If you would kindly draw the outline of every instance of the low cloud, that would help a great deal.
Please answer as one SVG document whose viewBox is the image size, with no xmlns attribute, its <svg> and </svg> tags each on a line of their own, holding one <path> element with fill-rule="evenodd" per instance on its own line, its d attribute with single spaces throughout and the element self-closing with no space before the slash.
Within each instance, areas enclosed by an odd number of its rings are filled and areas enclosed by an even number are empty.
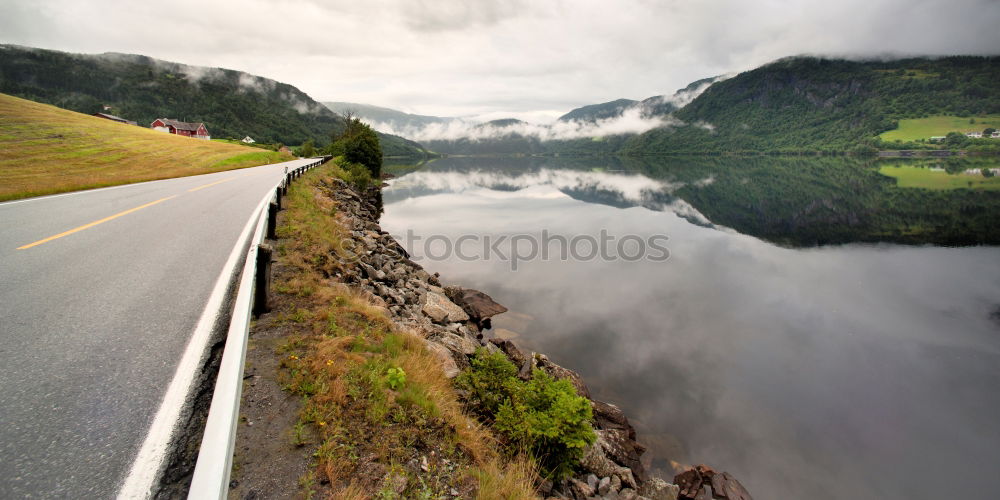
<svg viewBox="0 0 1000 500">
<path fill-rule="evenodd" d="M 495 171 L 448 172 L 422 171 L 414 172 L 393 183 L 394 188 L 419 188 L 435 191 L 444 191 L 455 192 L 475 188 L 509 188 L 522 189 L 540 186 L 550 186 L 560 190 L 571 190 L 575 191 L 592 190 L 614 193 L 623 199 L 638 204 L 648 201 L 653 194 L 670 193 L 683 186 L 683 184 L 653 179 L 640 175 L 626 175 L 602 172 L 548 169 L 543 168 L 535 172 L 513 175 Z"/>
<path fill-rule="evenodd" d="M 686 85 L 693 80 L 729 71 L 743 71 L 786 56 L 805 53 L 877 57 L 886 54 L 995 54 L 1000 48 L 1000 8 L 995 0 L 956 0 L 945 5 L 931 0 L 846 0 L 839 2 L 808 2 L 791 9 L 785 2 L 754 3 L 729 1 L 701 3 L 624 0 L 610 8 L 606 2 L 591 0 L 568 2 L 526 2 L 522 0 L 488 0 L 472 3 L 455 0 L 382 0 L 375 2 L 292 0 L 278 4 L 262 0 L 208 2 L 180 0 L 152 9 L 138 2 L 108 0 L 97 10 L 86 2 L 7 0 L 0 3 L 0 42 L 77 52 L 127 52 L 210 67 L 233 68 L 295 85 L 318 101 L 361 102 L 433 115 L 461 116 L 563 109 L 626 97 L 640 99 Z"/>
<path fill-rule="evenodd" d="M 646 103 L 646 106 L 660 104 L 670 104 L 679 109 L 687 105 L 699 96 L 713 84 L 736 76 L 736 73 L 728 73 L 713 78 L 698 85 L 694 88 L 690 89 L 680 89 L 672 95 L 666 95 L 662 96 L 656 101 Z"/>
<path fill-rule="evenodd" d="M 655 108 L 668 103 L 675 108 L 680 108 L 691 102 L 714 83 L 730 78 L 735 74 L 720 75 L 691 89 L 682 89 L 673 94 L 637 103 L 623 109 L 620 115 L 598 120 L 551 121 L 547 123 L 528 122 L 519 120 L 512 123 L 498 124 L 467 119 L 455 118 L 435 123 L 417 125 L 392 122 L 373 122 L 373 127 L 382 132 L 398 135 L 420 142 L 444 140 L 451 141 L 466 139 L 474 141 L 493 140 L 516 135 L 546 141 L 591 138 L 628 134 L 639 134 L 656 128 L 681 126 L 686 124 L 669 114 L 663 114 Z M 715 127 L 709 123 L 700 121 L 693 125 L 713 132 Z"/>
<path fill-rule="evenodd" d="M 593 122 L 570 121 L 566 122 L 558 121 L 547 124 L 530 123 L 521 121 L 503 125 L 485 124 L 459 119 L 413 127 L 396 127 L 388 123 L 374 123 L 373 126 L 380 131 L 402 136 L 420 142 L 442 140 L 453 141 L 463 139 L 477 141 L 497 139 L 514 135 L 533 138 L 543 141 L 588 138 L 625 134 L 636 134 L 660 127 L 681 125 L 682 123 L 670 116 L 643 117 L 640 109 L 633 108 L 626 111 L 622 116 Z"/>
</svg>

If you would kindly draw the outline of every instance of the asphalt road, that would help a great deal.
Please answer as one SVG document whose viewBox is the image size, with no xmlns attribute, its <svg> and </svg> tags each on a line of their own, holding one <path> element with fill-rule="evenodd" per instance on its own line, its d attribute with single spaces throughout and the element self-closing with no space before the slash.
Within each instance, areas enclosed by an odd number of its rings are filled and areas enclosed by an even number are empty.
<svg viewBox="0 0 1000 500">
<path fill-rule="evenodd" d="M 25 200 L 0 204 L 0 498 L 114 498 L 131 466 L 219 274 L 246 223 L 266 192 L 283 177 L 285 165 L 293 169 L 312 160 L 300 160 L 288 163 Z M 86 228 L 46 241 L 50 237 L 82 226 Z"/>
</svg>

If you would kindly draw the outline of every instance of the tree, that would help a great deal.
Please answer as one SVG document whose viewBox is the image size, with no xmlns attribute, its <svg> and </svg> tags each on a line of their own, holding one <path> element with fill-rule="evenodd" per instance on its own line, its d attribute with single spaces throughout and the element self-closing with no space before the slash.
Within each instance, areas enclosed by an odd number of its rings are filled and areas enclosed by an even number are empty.
<svg viewBox="0 0 1000 500">
<path fill-rule="evenodd" d="M 989 128 L 984 129 L 983 134 L 984 137 L 989 136 L 995 132 L 997 130 L 996 129 L 992 127 L 987 127 Z"/>
<path fill-rule="evenodd" d="M 943 141 L 944 144 L 949 147 L 960 147 L 964 146 L 968 143 L 969 139 L 965 135 L 958 132 L 949 132 Z"/>
<path fill-rule="evenodd" d="M 313 139 L 309 139 L 302 145 L 301 152 L 301 157 L 312 157 L 316 155 L 316 151 Z"/>
<path fill-rule="evenodd" d="M 329 149 L 330 154 L 342 155 L 347 162 L 360 164 L 367 168 L 373 179 L 380 179 L 383 155 L 378 136 L 374 130 L 351 113 L 347 113 L 344 131 L 340 135 L 335 135 Z"/>
</svg>

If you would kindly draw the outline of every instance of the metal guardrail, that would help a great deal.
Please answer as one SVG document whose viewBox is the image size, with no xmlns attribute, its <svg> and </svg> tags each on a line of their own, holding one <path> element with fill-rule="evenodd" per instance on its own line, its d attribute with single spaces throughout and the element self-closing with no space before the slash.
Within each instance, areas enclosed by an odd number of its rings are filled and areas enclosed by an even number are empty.
<svg viewBox="0 0 1000 500">
<path fill-rule="evenodd" d="M 273 229 L 274 219 L 270 217 L 268 207 L 276 201 L 280 208 L 280 200 L 290 182 L 306 172 L 328 161 L 330 156 L 318 157 L 314 162 L 287 172 L 284 178 L 263 199 L 255 210 L 257 222 L 249 242 L 249 248 L 235 299 L 228 332 L 198 457 L 188 495 L 189 499 L 195 500 L 226 499 L 228 494 L 242 390 L 242 382 L 249 329 L 255 294 L 256 273 L 259 248 L 264 239 L 269 219 Z"/>
</svg>

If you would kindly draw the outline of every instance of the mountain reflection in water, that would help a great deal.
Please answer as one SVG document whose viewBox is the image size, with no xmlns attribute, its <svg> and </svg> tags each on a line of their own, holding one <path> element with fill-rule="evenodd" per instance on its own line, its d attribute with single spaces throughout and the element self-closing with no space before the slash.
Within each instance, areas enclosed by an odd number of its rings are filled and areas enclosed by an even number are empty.
<svg viewBox="0 0 1000 500">
<path fill-rule="evenodd" d="M 422 247 L 412 247 L 417 261 L 449 282 L 483 290 L 512 310 L 494 318 L 495 331 L 582 374 L 597 398 L 619 404 L 635 422 L 641 442 L 650 445 L 655 467 L 665 468 L 667 461 L 706 462 L 739 478 L 757 498 L 987 498 L 1000 487 L 994 468 L 1000 461 L 1000 432 L 994 422 L 1000 403 L 1000 327 L 990 316 L 1000 302 L 1000 250 L 987 246 L 953 248 L 882 243 L 813 246 L 824 242 L 877 241 L 876 232 L 946 218 L 932 207 L 907 219 L 881 214 L 887 195 L 897 208 L 927 200 L 907 201 L 868 164 L 845 159 L 777 159 L 776 173 L 763 171 L 766 158 L 728 166 L 722 159 L 691 165 L 624 165 L 610 159 L 447 159 L 399 176 L 384 193 L 383 227 L 395 235 L 531 234 L 595 235 L 603 229 L 615 236 L 667 234 L 671 258 L 665 262 L 541 259 L 523 263 L 515 273 L 501 260 L 422 260 Z M 993 230 L 967 226 L 965 236 L 991 241 Z M 996 195 L 970 194 L 968 204 L 989 207 Z M 963 232 L 942 222 L 938 235 L 961 239 Z M 901 231 L 883 239 L 917 243 Z M 987 217 L 972 209 L 968 218 Z M 945 202 L 951 194 L 931 193 Z"/>
</svg>

